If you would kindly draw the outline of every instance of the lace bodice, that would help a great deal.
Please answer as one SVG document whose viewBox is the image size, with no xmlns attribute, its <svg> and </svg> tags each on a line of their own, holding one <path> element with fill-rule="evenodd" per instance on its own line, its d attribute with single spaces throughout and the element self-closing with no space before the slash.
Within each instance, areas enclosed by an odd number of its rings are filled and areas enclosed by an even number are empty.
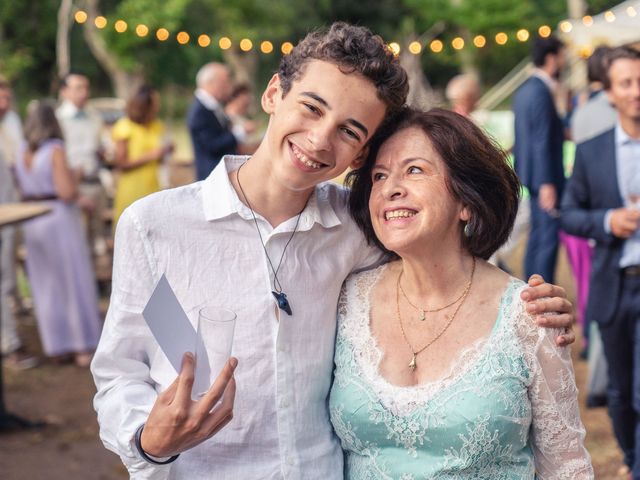
<svg viewBox="0 0 640 480">
<path fill-rule="evenodd" d="M 583 445 L 584 429 L 580 421 L 575 381 L 568 349 L 555 346 L 558 330 L 538 328 L 524 310 L 519 295 L 523 283 L 513 278 L 503 294 L 497 319 L 490 334 L 459 353 L 447 375 L 443 379 L 412 387 L 402 387 L 390 384 L 377 372 L 382 355 L 369 328 L 370 293 L 387 266 L 353 275 L 344 284 L 339 304 L 335 364 L 335 378 L 330 398 L 331 421 L 345 451 L 346 479 L 452 479 L 456 478 L 507 479 L 591 479 L 593 474 L 589 455 Z"/>
</svg>

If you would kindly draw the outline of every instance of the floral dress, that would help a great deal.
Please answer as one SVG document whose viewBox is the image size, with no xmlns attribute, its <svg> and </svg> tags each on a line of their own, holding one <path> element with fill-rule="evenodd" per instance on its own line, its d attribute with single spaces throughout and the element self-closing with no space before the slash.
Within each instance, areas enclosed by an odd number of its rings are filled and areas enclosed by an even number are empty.
<svg viewBox="0 0 640 480">
<path fill-rule="evenodd" d="M 411 387 L 393 386 L 377 372 L 382 355 L 369 328 L 370 293 L 387 266 L 354 275 L 346 280 L 339 303 L 334 382 L 330 396 L 330 418 L 345 452 L 345 479 L 490 479 L 494 480 L 551 479 L 591 479 L 593 475 L 590 458 L 583 444 L 585 432 L 580 420 L 574 374 L 568 349 L 555 346 L 558 330 L 538 328 L 525 311 L 519 296 L 524 284 L 515 278 L 510 282 L 502 297 L 498 316 L 490 334 L 459 353 L 449 373 L 439 380 Z"/>
</svg>

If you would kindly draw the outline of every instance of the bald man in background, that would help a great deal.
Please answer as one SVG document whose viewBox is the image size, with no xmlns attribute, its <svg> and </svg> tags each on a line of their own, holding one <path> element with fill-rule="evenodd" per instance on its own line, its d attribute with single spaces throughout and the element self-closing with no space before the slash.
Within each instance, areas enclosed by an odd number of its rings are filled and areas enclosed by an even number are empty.
<svg viewBox="0 0 640 480">
<path fill-rule="evenodd" d="M 242 125 L 233 125 L 224 111 L 224 105 L 230 96 L 232 89 L 231 75 L 228 67 L 220 63 L 208 63 L 199 70 L 196 77 L 196 89 L 194 94 L 195 98 L 188 113 L 187 122 L 192 141 L 195 158 L 196 178 L 202 180 L 207 177 L 225 154 L 239 154 L 239 145 L 246 141 L 247 134 Z"/>
</svg>

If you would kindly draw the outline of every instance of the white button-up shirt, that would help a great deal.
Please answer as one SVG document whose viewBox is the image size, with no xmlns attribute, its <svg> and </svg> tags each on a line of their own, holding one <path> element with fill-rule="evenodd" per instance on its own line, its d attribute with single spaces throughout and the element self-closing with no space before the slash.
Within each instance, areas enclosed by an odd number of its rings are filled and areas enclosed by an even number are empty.
<svg viewBox="0 0 640 480">
<path fill-rule="evenodd" d="M 317 187 L 300 219 L 298 229 L 286 251 L 278 277 L 294 311 L 291 317 L 277 308 L 272 292 L 274 279 L 249 210 L 239 199 L 228 178 L 228 172 L 237 169 L 246 157 L 226 157 L 205 181 L 151 195 L 128 207 L 119 221 L 116 236 L 112 295 L 104 329 L 91 369 L 98 389 L 95 402 L 102 440 L 109 449 L 120 455 L 133 478 L 234 479 L 341 479 L 343 475 L 342 451 L 329 422 L 327 404 L 332 374 L 337 301 L 343 281 L 350 272 L 379 263 L 382 253 L 368 245 L 346 210 L 347 191 L 329 182 Z M 158 279 L 164 272 L 195 329 L 198 309 L 207 304 L 221 305 L 237 312 L 233 352 L 239 361 L 235 375 L 237 387 L 233 421 L 211 439 L 188 451 L 168 466 L 153 466 L 140 459 L 132 440 L 137 427 L 145 421 L 159 392 L 167 388 L 177 375 L 153 338 L 141 314 Z M 272 262 L 276 265 L 296 223 L 296 216 L 273 229 L 263 217 L 256 218 Z"/>
<path fill-rule="evenodd" d="M 102 121 L 98 114 L 88 109 L 80 110 L 70 101 L 65 101 L 56 111 L 56 115 L 62 127 L 65 139 L 65 148 L 69 166 L 75 170 L 81 170 L 84 177 L 89 179 L 97 177 L 99 166 L 98 152 L 101 146 L 101 137 Z"/>
</svg>

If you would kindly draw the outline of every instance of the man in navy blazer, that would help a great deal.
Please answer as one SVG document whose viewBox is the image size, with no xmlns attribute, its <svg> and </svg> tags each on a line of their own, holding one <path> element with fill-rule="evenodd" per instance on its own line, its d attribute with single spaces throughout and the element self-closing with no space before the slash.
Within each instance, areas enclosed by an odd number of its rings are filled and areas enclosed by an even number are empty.
<svg viewBox="0 0 640 480">
<path fill-rule="evenodd" d="M 515 125 L 515 141 L 513 149 L 516 171 L 521 181 L 529 190 L 531 202 L 531 226 L 524 266 L 526 276 L 536 273 L 541 274 L 546 279 L 553 282 L 558 246 L 558 232 L 557 205 L 562 193 L 565 181 L 563 167 L 563 147 L 564 135 L 562 122 L 555 108 L 554 93 L 560 73 L 564 65 L 564 45 L 556 38 L 552 36 L 547 38 L 537 38 L 534 42 L 532 50 L 532 59 L 536 68 L 531 76 L 517 91 L 514 97 L 513 106 Z"/>
<path fill-rule="evenodd" d="M 196 77 L 196 86 L 195 97 L 187 116 L 187 123 L 191 136 L 195 158 L 196 176 L 198 180 L 202 180 L 208 176 L 225 154 L 238 154 L 238 144 L 245 140 L 246 135 L 241 126 L 233 126 L 224 111 L 224 104 L 231 93 L 232 87 L 230 72 L 225 65 L 218 63 L 209 63 L 201 67 Z"/>
<path fill-rule="evenodd" d="M 608 366 L 609 381 L 607 392 L 609 410 L 615 434 L 634 479 L 640 479 L 640 210 L 640 52 L 627 47 L 619 47 L 610 52 L 605 88 L 610 101 L 617 110 L 617 122 L 614 128 L 590 140 L 578 145 L 573 173 L 562 201 L 561 227 L 571 234 L 595 239 L 596 245 L 593 261 L 587 313 L 587 319 L 598 322 Z"/>
</svg>

